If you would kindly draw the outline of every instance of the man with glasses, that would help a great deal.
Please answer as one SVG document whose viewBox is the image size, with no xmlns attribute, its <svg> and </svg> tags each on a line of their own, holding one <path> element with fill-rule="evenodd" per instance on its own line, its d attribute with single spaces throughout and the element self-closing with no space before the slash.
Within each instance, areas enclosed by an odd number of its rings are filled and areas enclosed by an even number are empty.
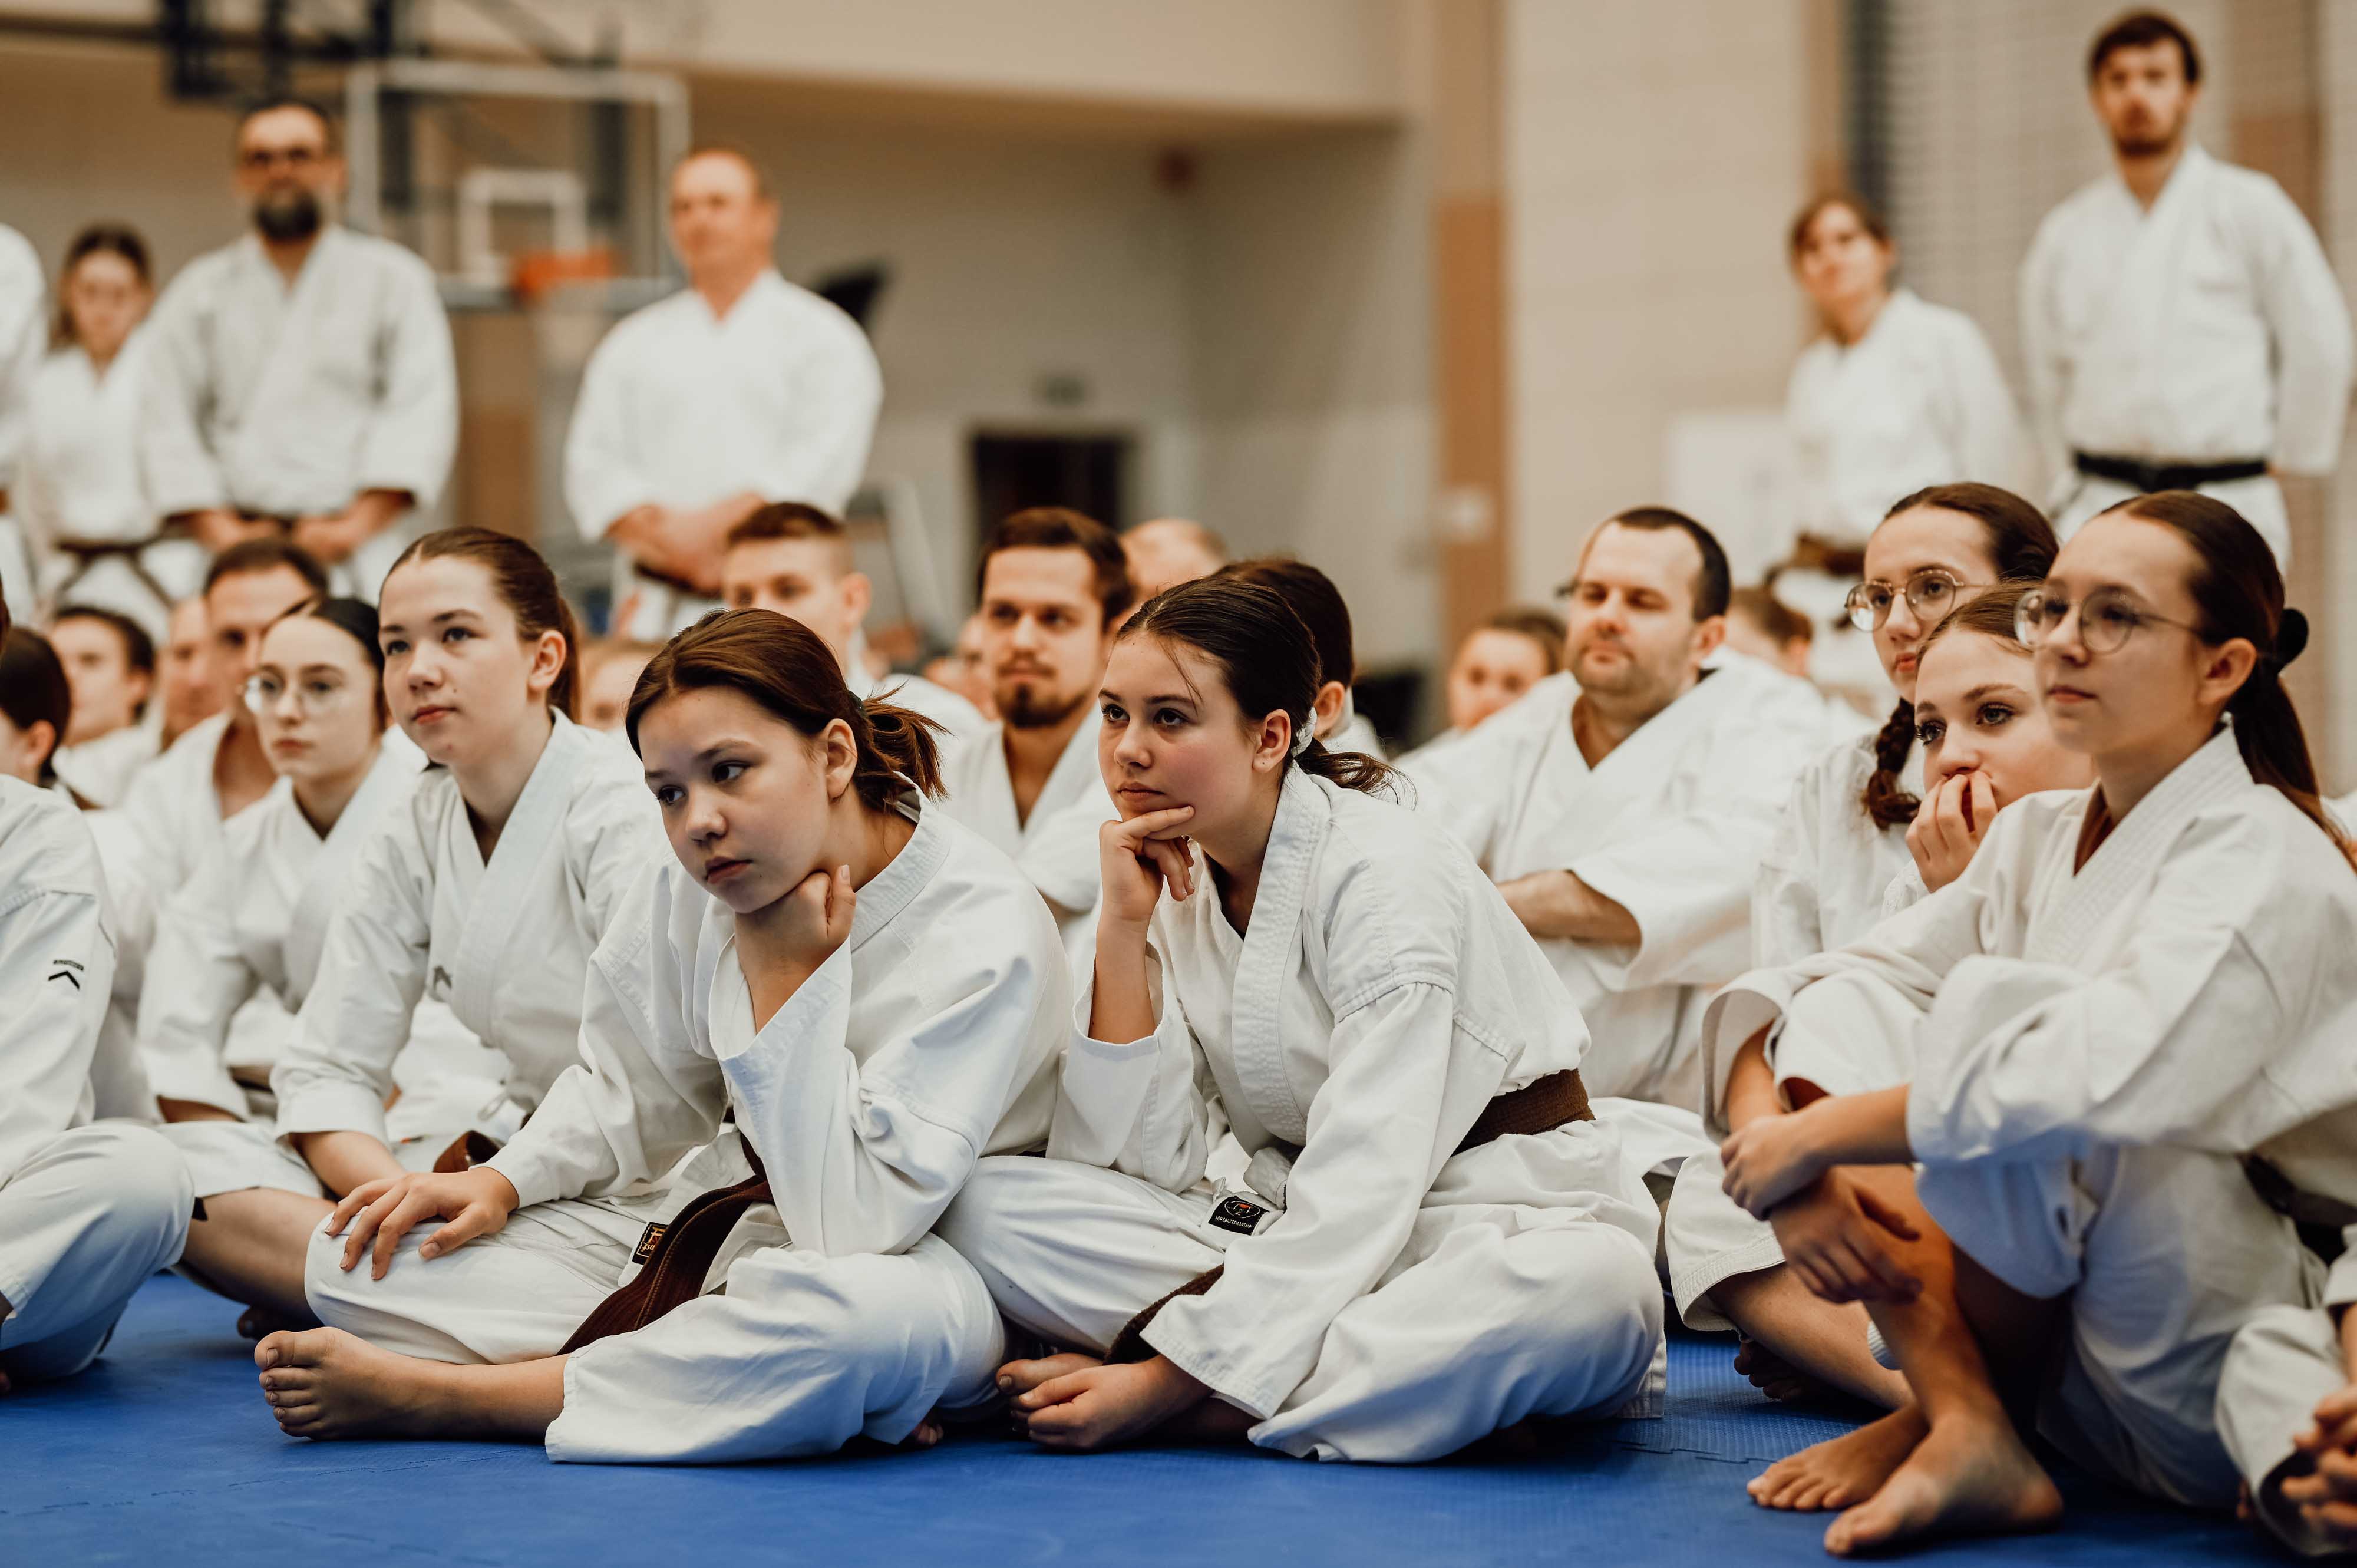
<svg viewBox="0 0 2357 1568">
<path fill-rule="evenodd" d="M 1699 1026 L 1709 993 L 1749 967 L 1750 890 L 1796 776 L 1824 743 L 1821 702 L 1813 688 L 1757 660 L 1722 653 L 1730 586 L 1726 554 L 1707 528 L 1665 507 L 1622 511 L 1589 535 L 1566 596 L 1566 667 L 1416 771 L 1417 799 L 1468 845 L 1564 978 L 1593 1036 L 1581 1073 L 1594 1093 L 1653 1102 L 1611 1115 L 1634 1157 L 1657 1173 L 1703 1147 Z"/>
<path fill-rule="evenodd" d="M 434 507 L 449 472 L 457 438 L 457 396 L 450 331 L 430 267 L 402 246 L 340 227 L 333 211 L 346 181 L 331 121 L 321 108 L 297 100 L 274 100 L 250 109 L 238 124 L 236 185 L 253 231 L 238 242 L 190 262 L 166 291 L 149 325 L 151 378 L 143 405 L 142 466 L 156 511 L 217 553 L 243 538 L 280 533 L 370 598 L 420 517 Z"/>
</svg>

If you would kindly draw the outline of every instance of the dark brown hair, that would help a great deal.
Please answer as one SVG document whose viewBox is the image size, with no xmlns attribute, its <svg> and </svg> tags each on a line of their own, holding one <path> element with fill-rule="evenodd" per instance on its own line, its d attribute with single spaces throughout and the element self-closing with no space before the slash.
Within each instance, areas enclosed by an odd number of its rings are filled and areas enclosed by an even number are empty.
<svg viewBox="0 0 2357 1568">
<path fill-rule="evenodd" d="M 733 548 L 741 543 L 759 541 L 817 539 L 839 542 L 846 537 L 845 523 L 820 508 L 797 501 L 769 502 L 749 513 L 728 530 L 725 539 L 725 548 Z"/>
<path fill-rule="evenodd" d="M 1256 583 L 1279 594 L 1291 606 L 1310 634 L 1318 659 L 1319 685 L 1334 681 L 1350 687 L 1357 677 L 1352 626 L 1346 600 L 1331 579 L 1320 570 L 1293 557 L 1267 556 L 1228 564 L 1216 574 Z"/>
<path fill-rule="evenodd" d="M 52 730 L 50 750 L 41 764 L 40 781 L 46 785 L 55 778 L 51 764 L 56 751 L 62 744 L 71 715 L 70 685 L 62 665 L 48 640 L 28 629 L 14 628 L 0 635 L 0 712 L 19 730 L 30 730 L 36 724 L 48 723 Z"/>
<path fill-rule="evenodd" d="M 1654 532 L 1674 531 L 1684 533 L 1695 545 L 1701 560 L 1692 587 L 1694 620 L 1697 623 L 1726 613 L 1732 596 L 1732 572 L 1723 546 L 1707 527 L 1687 514 L 1665 506 L 1647 505 L 1627 509 L 1609 517 L 1591 533 L 1582 548 L 1582 564 L 1596 538 L 1606 525 Z"/>
<path fill-rule="evenodd" d="M 1760 626 L 1762 631 L 1779 646 L 1796 640 L 1813 642 L 1814 631 L 1809 619 L 1777 597 L 1770 588 L 1760 586 L 1749 586 L 1734 590 L 1729 598 L 1729 613 L 1745 615 Z"/>
<path fill-rule="evenodd" d="M 1217 666 L 1233 700 L 1250 723 L 1278 710 L 1289 715 L 1296 736 L 1315 732 L 1314 701 L 1322 682 L 1322 665 L 1309 628 L 1286 594 L 1252 575 L 1225 570 L 1211 576 L 1177 585 L 1150 598 L 1120 629 L 1116 641 L 1147 635 L 1192 648 Z M 1394 770 L 1363 753 L 1333 753 L 1315 738 L 1290 759 L 1305 772 L 1346 789 L 1372 793 L 1392 787 Z"/>
<path fill-rule="evenodd" d="M 642 671 L 629 703 L 625 728 L 635 752 L 643 716 L 665 696 L 690 690 L 726 689 L 737 692 L 809 738 L 819 736 L 832 721 L 840 720 L 850 729 L 857 753 L 852 785 L 862 805 L 874 811 L 888 811 L 910 787 L 928 796 L 940 796 L 942 784 L 934 721 L 884 701 L 863 702 L 851 693 L 833 650 L 802 623 L 768 610 L 747 608 L 711 612 L 671 640 Z"/>
<path fill-rule="evenodd" d="M 2259 656 L 2249 675 L 2226 703 L 2239 750 L 2255 780 L 2278 789 L 2323 831 L 2346 855 L 2352 846 L 2320 804 L 2317 774 L 2297 709 L 2281 680 L 2281 668 L 2305 648 L 2309 632 L 2305 616 L 2285 606 L 2283 579 L 2270 546 L 2239 512 L 2223 502 L 2191 490 L 2175 490 L 2136 496 L 2106 510 L 2174 530 L 2192 549 L 2201 562 L 2187 582 L 2198 613 L 2197 636 L 2213 647 L 2236 639 L 2251 642 Z"/>
<path fill-rule="evenodd" d="M 391 714 L 382 679 L 386 660 L 379 633 L 379 622 L 375 607 L 360 598 L 316 596 L 289 608 L 273 626 L 288 619 L 306 618 L 320 620 L 344 632 L 361 647 L 376 679 L 374 684 L 374 706 L 380 732 L 391 723 Z"/>
<path fill-rule="evenodd" d="M 1807 242 L 1809 231 L 1820 215 L 1831 208 L 1839 207 L 1850 211 L 1868 235 L 1886 247 L 1891 243 L 1891 232 L 1886 220 L 1875 206 L 1853 191 L 1836 190 L 1821 193 L 1805 204 L 1790 224 L 1787 238 L 1788 260 L 1796 263 Z"/>
<path fill-rule="evenodd" d="M 1037 507 L 1016 511 L 996 524 L 985 541 L 976 566 L 977 599 L 981 595 L 991 556 L 1002 551 L 1019 548 L 1078 550 L 1088 558 L 1092 569 L 1093 591 L 1101 605 L 1103 622 L 1108 627 L 1131 607 L 1135 594 L 1125 553 L 1116 534 L 1103 524 L 1078 511 L 1060 507 Z"/>
<path fill-rule="evenodd" d="M 108 627 L 121 644 L 128 669 L 152 677 L 156 669 L 156 652 L 153 638 L 138 621 L 116 609 L 83 604 L 68 604 L 51 616 L 51 629 L 71 619 L 90 620 Z"/>
<path fill-rule="evenodd" d="M 578 718 L 579 638 L 576 622 L 546 561 L 530 545 L 510 535 L 476 527 L 457 527 L 428 533 L 411 543 L 394 562 L 385 579 L 413 562 L 448 558 L 472 561 L 485 571 L 496 595 L 515 618 L 520 639 L 532 642 L 551 629 L 560 633 L 565 646 L 563 662 L 547 698 L 550 707 L 570 718 Z"/>
<path fill-rule="evenodd" d="M 2121 50 L 2174 42 L 2181 55 L 2184 78 L 2189 86 L 2200 83 L 2201 70 L 2200 56 L 2190 34 L 2173 18 L 2158 11 L 2142 10 L 2126 13 L 2108 25 L 2091 45 L 2086 67 L 2088 81 L 2093 81 L 2111 55 Z"/>
<path fill-rule="evenodd" d="M 1548 608 L 1526 606 L 1510 606 L 1491 612 L 1481 619 L 1476 629 L 1494 630 L 1522 637 L 1539 646 L 1543 653 L 1546 673 L 1551 675 L 1561 671 L 1566 630 L 1563 618 Z"/>
<path fill-rule="evenodd" d="M 152 286 L 152 272 L 147 246 L 139 233 L 127 225 L 103 222 L 91 225 L 81 231 L 69 246 L 59 275 L 59 301 L 50 336 L 52 348 L 62 348 L 76 342 L 76 333 L 65 302 L 66 288 L 77 266 L 91 255 L 104 253 L 119 256 L 132 266 L 142 286 Z"/>
<path fill-rule="evenodd" d="M 264 574 L 281 569 L 291 571 L 303 579 L 314 596 L 326 596 L 329 587 L 328 572 L 314 556 L 281 535 L 265 534 L 233 543 L 213 558 L 206 572 L 202 591 L 206 595 L 221 581 L 230 576 Z"/>
<path fill-rule="evenodd" d="M 1968 482 L 1926 487 L 1902 498 L 1886 512 L 1884 521 L 1918 509 L 1946 510 L 1972 517 L 1982 525 L 1985 545 L 1994 564 L 1999 584 L 2033 585 L 2046 577 L 2060 546 L 2051 527 L 2039 509 L 2012 492 L 1992 485 Z M 1912 703 L 1901 697 L 1874 740 L 1875 768 L 1861 793 L 1861 807 L 1878 828 L 1905 827 L 1912 822 L 1921 801 L 1900 787 L 1899 779 L 1914 741 L 1915 721 Z"/>
<path fill-rule="evenodd" d="M 1924 653 L 1951 632 L 1973 633 L 1996 639 L 2024 658 L 2030 658 L 2031 650 L 2018 640 L 2016 617 L 2020 599 L 2037 585 L 2031 582 L 2014 580 L 1980 591 L 1945 614 L 1925 638 L 1921 647 Z"/>
</svg>

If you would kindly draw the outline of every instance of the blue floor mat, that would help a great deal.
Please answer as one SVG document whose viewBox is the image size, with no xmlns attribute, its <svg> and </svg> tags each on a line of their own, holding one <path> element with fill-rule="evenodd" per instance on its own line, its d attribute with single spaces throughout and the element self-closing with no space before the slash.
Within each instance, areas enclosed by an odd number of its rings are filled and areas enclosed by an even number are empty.
<svg viewBox="0 0 2357 1568">
<path fill-rule="evenodd" d="M 266 1563 L 286 1568 L 641 1563 L 990 1564 L 1275 1564 L 1287 1568 L 1579 1563 L 1651 1568 L 1821 1563 L 1824 1516 L 1772 1515 L 1749 1505 L 1741 1486 L 1764 1462 L 1845 1429 L 1841 1417 L 1769 1405 L 1728 1369 L 1729 1340 L 1682 1335 L 1672 1341 L 1670 1417 L 1577 1428 L 1531 1457 L 1469 1459 L 1412 1469 L 1325 1466 L 1249 1453 L 1180 1449 L 1072 1457 L 993 1436 L 957 1437 L 934 1451 L 744 1466 L 664 1469 L 553 1466 L 533 1445 L 449 1443 L 307 1443 L 281 1436 L 261 1402 L 248 1348 L 231 1332 L 236 1310 L 176 1279 L 160 1276 L 137 1296 L 102 1362 L 78 1380 L 0 1399 L 0 1565 L 52 1568 L 128 1562 L 183 1568 Z M 1944 1563 L 2201 1564 L 2287 1563 L 2230 1520 L 2163 1509 L 2066 1476 L 2072 1514 L 2063 1530 L 2038 1538 L 1942 1545 L 1919 1556 Z"/>
</svg>

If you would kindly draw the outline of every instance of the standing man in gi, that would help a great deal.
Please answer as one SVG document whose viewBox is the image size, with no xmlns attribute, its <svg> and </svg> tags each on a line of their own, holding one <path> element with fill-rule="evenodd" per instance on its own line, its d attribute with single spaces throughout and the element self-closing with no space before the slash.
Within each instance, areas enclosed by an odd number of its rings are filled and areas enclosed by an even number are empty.
<svg viewBox="0 0 2357 1568">
<path fill-rule="evenodd" d="M 2218 161 L 2190 139 L 2189 123 L 2201 93 L 2201 62 L 2192 38 L 2168 16 L 2140 11 L 2118 19 L 2093 42 L 2088 63 L 2091 102 L 2113 140 L 2115 171 L 2071 196 L 2045 218 L 2024 264 L 2020 291 L 2024 352 L 2034 421 L 2048 458 L 2062 471 L 2050 511 L 2066 540 L 2087 517 L 2136 492 L 2197 488 L 2236 508 L 2287 562 L 2290 533 L 2276 474 L 2328 474 L 2337 462 L 2353 364 L 2350 315 L 2314 231 L 2285 192 L 2266 176 Z"/>
<path fill-rule="evenodd" d="M 316 104 L 281 98 L 248 110 L 236 130 L 237 189 L 248 207 L 253 232 L 188 264 L 165 292 L 150 323 L 150 377 L 143 405 L 142 464 L 156 510 L 216 553 L 244 538 L 277 532 L 369 597 L 447 480 L 457 439 L 457 395 L 450 328 L 429 266 L 400 245 L 343 228 L 333 216 L 347 177 L 330 117 Z"/>
<path fill-rule="evenodd" d="M 660 640 L 716 607 L 728 532 L 766 502 L 800 501 L 839 518 L 862 478 L 882 395 L 881 371 L 860 327 L 829 302 L 782 279 L 771 258 L 780 213 L 760 173 L 742 153 L 712 147 L 689 154 L 671 175 L 671 241 L 688 274 L 690 286 L 625 318 L 601 342 L 587 366 L 565 452 L 565 499 L 585 535 L 617 547 L 615 634 Z"/>
<path fill-rule="evenodd" d="M 47 346 L 45 315 L 46 280 L 38 256 L 29 242 L 16 230 L 0 223 L 0 596 L 14 602 L 21 614 L 29 614 L 34 602 L 34 578 L 30 555 L 19 526 L 11 516 L 10 493 L 27 426 L 29 384 Z"/>
</svg>

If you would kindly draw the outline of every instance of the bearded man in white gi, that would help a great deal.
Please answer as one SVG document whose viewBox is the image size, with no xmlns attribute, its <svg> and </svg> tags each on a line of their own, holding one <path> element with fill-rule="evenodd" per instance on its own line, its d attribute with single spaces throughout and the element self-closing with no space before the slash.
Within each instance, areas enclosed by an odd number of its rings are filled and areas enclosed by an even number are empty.
<svg viewBox="0 0 2357 1568">
<path fill-rule="evenodd" d="M 435 505 L 449 473 L 457 440 L 457 394 L 451 335 L 431 268 L 403 246 L 343 228 L 332 216 L 347 177 L 327 112 L 301 101 L 277 100 L 249 111 L 237 128 L 237 190 L 249 206 L 253 232 L 189 263 L 165 291 L 148 327 L 150 376 L 143 403 L 142 464 L 156 510 L 216 553 L 243 538 L 281 532 L 367 598 Z"/>
<path fill-rule="evenodd" d="M 881 371 L 860 326 L 831 303 L 782 279 L 771 260 L 780 212 L 759 172 L 743 154 L 716 147 L 689 154 L 672 173 L 669 210 L 672 244 L 689 274 L 690 286 L 625 318 L 600 343 L 585 371 L 565 453 L 565 499 L 585 536 L 617 548 L 615 633 L 659 641 L 716 607 L 728 530 L 767 501 L 802 501 L 840 517 L 862 478 L 882 395 Z"/>
<path fill-rule="evenodd" d="M 2158 13 L 2136 13 L 2116 22 L 2095 41 L 2089 57 L 2090 99 L 2112 138 L 2116 169 L 2062 201 L 2042 222 L 2023 266 L 2020 290 L 2023 347 L 2034 423 L 2048 458 L 2062 471 L 2049 509 L 2065 540 L 2090 516 L 2136 492 L 2195 488 L 2236 508 L 2287 563 L 2291 538 L 2276 474 L 2328 474 L 2336 466 L 2352 381 L 2351 316 L 2316 236 L 2296 205 L 2270 177 L 2216 160 L 2189 138 L 2189 123 L 2200 95 L 2201 59 L 2191 37 Z"/>
<path fill-rule="evenodd" d="M 1639 507 L 1609 520 L 1589 535 L 1567 594 L 1567 668 L 1411 773 L 1420 809 L 1436 812 L 1473 854 L 1566 981 L 1594 1041 L 1582 1069 L 1595 1093 L 1647 1103 L 1600 1106 L 1644 1170 L 1660 1174 L 1701 1147 L 1699 1025 L 1709 994 L 1749 965 L 1750 887 L 1799 770 L 1822 746 L 1822 705 L 1814 688 L 1758 661 L 1721 653 L 1730 587 L 1727 556 L 1707 528 L 1668 508 Z"/>
</svg>

